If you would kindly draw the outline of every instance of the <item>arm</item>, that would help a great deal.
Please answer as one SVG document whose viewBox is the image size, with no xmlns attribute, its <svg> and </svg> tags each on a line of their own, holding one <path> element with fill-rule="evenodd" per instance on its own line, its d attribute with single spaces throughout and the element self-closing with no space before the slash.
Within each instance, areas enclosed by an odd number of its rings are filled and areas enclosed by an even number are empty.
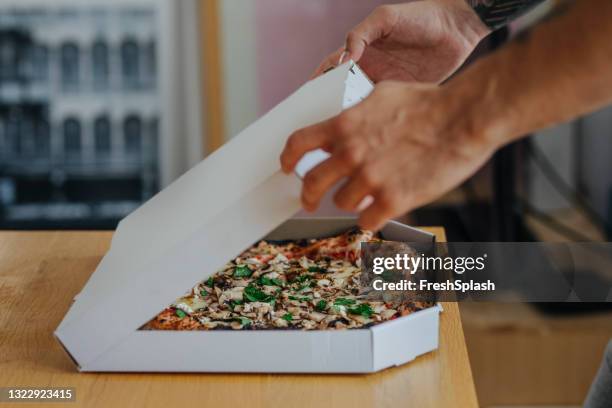
<svg viewBox="0 0 612 408">
<path fill-rule="evenodd" d="M 601 0 L 583 0 L 562 4 L 551 18 L 518 38 L 498 52 L 478 62 L 448 84 L 445 92 L 474 102 L 466 117 L 474 134 L 479 134 L 489 143 L 497 147 L 512 141 L 527 133 L 569 120 L 612 103 L 612 16 L 612 2 Z"/>
<path fill-rule="evenodd" d="M 434 200 L 472 175 L 496 149 L 530 132 L 564 121 L 612 103 L 612 12 L 612 2 L 605 0 L 580 0 L 566 7 L 563 14 L 543 23 L 527 35 L 488 57 L 482 59 L 443 86 L 417 85 L 386 81 L 378 85 L 366 100 L 336 117 L 292 134 L 281 156 L 282 167 L 287 172 L 291 171 L 304 153 L 315 148 L 323 148 L 331 153 L 331 157 L 310 171 L 305 177 L 301 200 L 307 210 L 314 210 L 324 193 L 343 177 L 348 179 L 333 198 L 339 207 L 348 210 L 356 210 L 368 195 L 375 199 L 360 215 L 360 223 L 365 228 L 379 228 L 386 220 Z"/>
</svg>

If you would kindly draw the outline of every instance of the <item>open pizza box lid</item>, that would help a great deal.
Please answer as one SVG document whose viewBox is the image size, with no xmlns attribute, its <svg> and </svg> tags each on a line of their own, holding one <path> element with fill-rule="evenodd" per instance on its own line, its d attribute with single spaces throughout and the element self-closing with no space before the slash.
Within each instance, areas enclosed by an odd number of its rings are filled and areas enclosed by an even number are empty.
<svg viewBox="0 0 612 408">
<path fill-rule="evenodd" d="M 146 371 L 150 368 L 128 362 L 112 365 L 109 361 L 125 352 L 135 362 L 138 354 L 155 352 L 137 344 L 144 342 L 145 337 L 136 338 L 135 334 L 141 326 L 196 284 L 211 275 L 244 250 L 299 212 L 300 177 L 327 156 L 320 150 L 307 154 L 297 166 L 296 174 L 286 175 L 281 172 L 278 158 L 288 136 L 294 131 L 334 116 L 366 97 L 374 87 L 354 63 L 349 62 L 307 83 L 265 115 L 121 221 L 113 237 L 110 249 L 78 296 L 54 334 L 82 370 L 123 370 Z M 153 370 L 176 371 L 200 371 L 170 364 L 155 366 Z M 183 340 L 187 334 L 175 331 L 173 341 L 166 336 L 164 342 Z M 301 339 L 312 335 L 289 334 L 285 331 L 284 335 Z M 226 342 L 231 333 L 215 333 Z M 263 339 L 271 334 L 264 333 L 257 338 Z"/>
</svg>

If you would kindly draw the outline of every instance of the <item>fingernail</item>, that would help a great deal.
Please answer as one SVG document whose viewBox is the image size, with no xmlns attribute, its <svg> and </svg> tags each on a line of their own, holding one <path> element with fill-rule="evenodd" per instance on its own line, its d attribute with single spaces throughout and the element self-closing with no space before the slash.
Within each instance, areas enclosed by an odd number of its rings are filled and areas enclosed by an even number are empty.
<svg viewBox="0 0 612 408">
<path fill-rule="evenodd" d="M 343 63 L 344 59 L 348 54 L 348 52 L 349 51 L 345 50 L 341 53 L 339 60 L 338 65 L 341 65 Z"/>
<path fill-rule="evenodd" d="M 357 205 L 356 210 L 357 212 L 361 212 L 371 205 L 373 203 L 374 199 L 372 196 L 368 195 Z"/>
</svg>

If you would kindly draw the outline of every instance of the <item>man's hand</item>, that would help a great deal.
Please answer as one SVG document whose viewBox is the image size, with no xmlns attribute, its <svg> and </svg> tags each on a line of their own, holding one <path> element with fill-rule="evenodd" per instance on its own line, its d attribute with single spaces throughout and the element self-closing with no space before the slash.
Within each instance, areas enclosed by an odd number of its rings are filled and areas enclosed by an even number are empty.
<svg viewBox="0 0 612 408">
<path fill-rule="evenodd" d="M 318 165 L 305 176 L 302 194 L 303 207 L 307 210 L 315 210 L 324 194 L 341 179 L 347 179 L 334 198 L 337 207 L 353 212 L 366 197 L 370 196 L 375 200 L 360 214 L 360 226 L 369 229 L 378 229 L 389 219 L 435 199 L 474 173 L 486 160 L 493 151 L 493 146 L 473 134 L 471 124 L 466 122 L 467 115 L 461 114 L 470 98 L 447 97 L 446 88 L 428 85 L 418 85 L 395 82 L 382 82 L 364 101 L 334 118 L 298 131 L 291 135 L 281 156 L 282 169 L 286 172 L 291 172 L 301 157 L 310 150 L 321 148 L 331 153 L 331 157 Z"/>
<path fill-rule="evenodd" d="M 479 42 L 490 30 L 465 0 L 424 0 L 395 5 L 387 5 L 379 7 L 363 21 L 351 30 L 347 36 L 346 44 L 326 58 L 315 71 L 314 76 L 318 76 L 327 69 L 337 65 L 341 57 L 343 61 L 351 59 L 359 64 L 375 83 L 384 80 L 397 80 L 413 82 L 439 83 L 446 79 L 463 63 Z"/>
</svg>

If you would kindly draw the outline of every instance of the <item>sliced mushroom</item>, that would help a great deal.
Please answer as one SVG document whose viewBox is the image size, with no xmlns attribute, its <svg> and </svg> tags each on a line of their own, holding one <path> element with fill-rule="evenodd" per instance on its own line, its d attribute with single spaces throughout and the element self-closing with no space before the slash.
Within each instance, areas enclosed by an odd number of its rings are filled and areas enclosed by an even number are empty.
<svg viewBox="0 0 612 408">
<path fill-rule="evenodd" d="M 393 317 L 397 312 L 397 310 L 393 309 L 387 309 L 381 312 L 381 317 L 385 320 L 387 320 Z"/>
<path fill-rule="evenodd" d="M 274 320 L 273 323 L 275 327 L 279 327 L 283 328 L 288 327 L 288 322 L 285 320 L 281 318 L 278 318 Z"/>
<path fill-rule="evenodd" d="M 310 312 L 308 316 L 308 317 L 316 322 L 320 322 L 324 320 L 327 316 L 325 314 L 317 312 Z"/>
</svg>

